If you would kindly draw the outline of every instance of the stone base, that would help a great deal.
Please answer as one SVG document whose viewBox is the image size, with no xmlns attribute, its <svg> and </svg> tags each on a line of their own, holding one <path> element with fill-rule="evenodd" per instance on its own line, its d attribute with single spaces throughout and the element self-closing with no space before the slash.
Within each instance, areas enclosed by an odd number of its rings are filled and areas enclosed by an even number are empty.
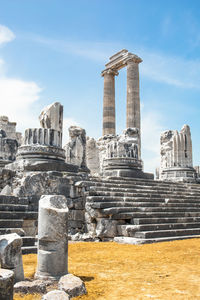
<svg viewBox="0 0 200 300">
<path fill-rule="evenodd" d="M 77 173 L 79 168 L 76 166 L 71 164 L 65 163 L 65 152 L 62 148 L 53 146 L 37 145 L 27 145 L 21 146 L 18 150 L 17 157 L 16 161 L 6 166 L 7 169 L 21 171 L 52 171 L 69 172 L 73 172 Z"/>
<path fill-rule="evenodd" d="M 197 177 L 195 169 L 191 167 L 186 167 L 184 168 L 178 167 L 175 168 L 165 169 L 161 171 L 160 179 L 166 181 L 184 182 L 195 183 L 197 182 Z"/>
<path fill-rule="evenodd" d="M 154 179 L 154 175 L 151 173 L 144 173 L 142 170 L 142 161 L 131 158 L 112 158 L 110 159 L 105 159 L 104 161 L 103 176 L 106 177 L 126 177 L 137 178 L 150 179 Z"/>
<path fill-rule="evenodd" d="M 78 166 L 73 165 L 65 163 L 64 161 L 55 160 L 51 159 L 46 160 L 46 159 L 20 159 L 6 166 L 6 170 L 7 169 L 15 171 L 38 171 L 42 172 L 49 171 L 68 172 L 77 173 L 79 169 Z"/>
<path fill-rule="evenodd" d="M 35 280 L 46 281 L 57 281 L 64 275 L 62 274 L 59 276 L 53 276 L 46 274 L 41 274 L 40 272 L 36 272 L 34 278 Z"/>
</svg>

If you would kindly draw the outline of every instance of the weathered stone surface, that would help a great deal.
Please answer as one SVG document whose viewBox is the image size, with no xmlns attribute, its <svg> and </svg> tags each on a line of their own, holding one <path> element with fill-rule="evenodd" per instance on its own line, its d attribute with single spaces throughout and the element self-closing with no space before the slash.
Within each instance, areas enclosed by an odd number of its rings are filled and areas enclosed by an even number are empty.
<svg viewBox="0 0 200 300">
<path fill-rule="evenodd" d="M 139 80 L 139 63 L 143 62 L 142 61 L 139 57 L 135 57 L 133 56 L 129 59 L 127 59 L 127 106 L 126 123 L 126 127 L 129 128 L 138 128 L 140 134 L 140 101 Z"/>
<path fill-rule="evenodd" d="M 191 180 L 195 181 L 196 173 L 193 168 L 192 151 L 192 144 L 190 128 L 188 125 L 184 125 L 180 132 L 176 130 L 173 131 L 171 130 L 166 131 L 161 134 L 160 142 L 161 144 L 161 158 L 160 175 L 160 179 L 172 180 Z"/>
<path fill-rule="evenodd" d="M 72 126 L 70 127 L 69 128 L 69 134 L 70 140 L 66 145 L 64 148 L 66 151 L 66 162 L 72 164 L 79 166 L 82 171 L 88 171 L 88 169 L 86 165 L 86 134 L 85 130 L 77 126 Z"/>
<path fill-rule="evenodd" d="M 0 255 L 1 267 L 7 269 L 14 271 L 15 277 L 15 283 L 24 279 L 24 275 L 22 259 L 22 254 L 21 249 L 22 243 L 22 239 L 19 235 L 15 233 L 10 233 L 12 234 L 1 235 L 0 238 Z"/>
<path fill-rule="evenodd" d="M 91 173 L 91 175 L 96 176 L 98 176 L 100 172 L 100 167 L 99 154 L 99 150 L 97 146 L 96 140 L 93 138 L 87 137 L 86 146 L 86 160 L 87 166 L 89 169 Z"/>
<path fill-rule="evenodd" d="M 117 229 L 118 233 L 119 236 L 132 237 L 134 237 L 135 233 L 138 231 L 139 227 L 140 226 L 134 225 L 117 225 Z"/>
<path fill-rule="evenodd" d="M 13 300 L 13 292 L 14 276 L 14 272 L 10 270 L 4 269 L 0 269 L 0 299 L 3 300 Z"/>
<path fill-rule="evenodd" d="M 59 289 L 65 291 L 71 298 L 86 294 L 87 293 L 84 282 L 78 277 L 71 274 L 68 274 L 60 278 L 58 285 Z"/>
<path fill-rule="evenodd" d="M 104 77 L 104 87 L 103 106 L 103 135 L 115 134 L 115 78 L 118 74 L 119 73 L 115 70 L 108 68 L 110 69 L 107 69 L 102 72 L 102 76 Z"/>
<path fill-rule="evenodd" d="M 26 281 L 21 281 L 16 283 L 14 286 L 14 292 L 17 293 L 31 294 L 38 293 L 46 293 L 47 289 L 47 285 L 48 286 L 52 284 L 52 281 L 48 281 L 46 280 L 44 281 L 40 280 L 36 280 L 32 281 L 24 280 Z"/>
<path fill-rule="evenodd" d="M 117 224 L 118 222 L 114 220 L 112 220 L 101 218 L 102 219 L 97 219 L 96 233 L 97 237 L 102 238 L 112 238 L 116 236 L 117 234 Z"/>
<path fill-rule="evenodd" d="M 12 190 L 11 186 L 7 185 L 2 189 L 2 190 L 0 194 L 3 195 L 7 195 L 8 196 L 12 195 Z"/>
<path fill-rule="evenodd" d="M 87 156 L 88 166 L 90 166 L 92 174 L 97 175 L 103 175 L 108 176 L 105 173 L 106 170 L 113 170 L 113 176 L 117 176 L 114 173 L 115 170 L 120 173 L 121 170 L 128 173 L 132 173 L 133 177 L 145 177 L 145 173 L 141 172 L 142 168 L 141 154 L 140 145 L 140 130 L 137 128 L 128 128 L 120 135 L 110 135 L 104 136 L 98 139 L 97 142 L 93 143 L 93 146 L 90 150 L 90 138 L 88 141 L 87 152 Z M 93 154 L 94 148 L 95 150 Z"/>
<path fill-rule="evenodd" d="M 45 145 L 57 147 L 62 147 L 62 132 L 54 129 L 48 128 L 50 129 L 44 128 L 29 128 L 25 130 L 24 145 Z"/>
<path fill-rule="evenodd" d="M 60 195 L 59 196 L 53 195 L 46 195 L 41 197 L 39 204 L 38 232 L 38 263 L 37 267 L 36 278 L 41 279 L 57 279 L 64 275 L 68 273 L 68 243 L 67 232 L 68 228 L 67 224 L 68 218 L 68 212 L 67 201 L 65 197 Z"/>
<path fill-rule="evenodd" d="M 13 195 L 21 197 L 32 196 L 32 195 L 39 196 L 39 197 L 44 194 L 51 194 L 64 195 L 68 197 L 70 193 L 70 186 L 69 179 L 61 176 L 56 176 L 56 173 L 54 176 L 54 173 L 50 172 L 29 172 L 25 173 L 21 173 L 22 177 L 23 178 L 19 178 L 19 176 L 13 185 Z"/>
<path fill-rule="evenodd" d="M 69 220 L 84 221 L 84 214 L 85 216 L 84 210 L 75 210 L 71 209 L 69 212 Z"/>
<path fill-rule="evenodd" d="M 23 230 L 26 236 L 30 236 L 35 237 L 37 233 L 38 226 L 37 225 L 37 220 L 33 220 L 35 219 L 31 220 L 23 220 L 23 226 L 22 224 Z"/>
<path fill-rule="evenodd" d="M 6 116 L 0 116 L 0 131 L 3 130 L 1 131 L 5 132 L 7 138 L 10 139 L 17 140 L 18 144 L 20 145 L 22 142 L 22 137 L 21 133 L 17 132 L 16 131 L 16 122 L 10 122 L 8 117 Z"/>
<path fill-rule="evenodd" d="M 122 135 L 118 136 L 113 140 L 112 140 L 106 145 L 107 147 L 107 151 L 106 158 L 121 157 L 127 157 L 131 158 L 140 159 L 139 140 L 140 142 L 139 129 L 137 128 L 126 128 L 128 129 L 124 130 Z"/>
<path fill-rule="evenodd" d="M 54 290 L 49 292 L 41 298 L 43 299 L 41 300 L 68 300 L 70 299 L 68 294 L 63 291 L 58 290 Z"/>
<path fill-rule="evenodd" d="M 0 168 L 2 168 L 6 165 L 15 160 L 18 147 L 21 143 L 22 142 L 21 135 L 20 133 L 16 133 L 16 123 L 14 122 L 9 122 L 9 121 L 8 117 L 4 116 L 0 116 Z"/>
<path fill-rule="evenodd" d="M 62 134 L 63 122 L 63 106 L 58 102 L 56 102 L 44 108 L 39 117 L 40 124 L 42 128 L 45 128 L 54 129 L 61 132 Z"/>
</svg>

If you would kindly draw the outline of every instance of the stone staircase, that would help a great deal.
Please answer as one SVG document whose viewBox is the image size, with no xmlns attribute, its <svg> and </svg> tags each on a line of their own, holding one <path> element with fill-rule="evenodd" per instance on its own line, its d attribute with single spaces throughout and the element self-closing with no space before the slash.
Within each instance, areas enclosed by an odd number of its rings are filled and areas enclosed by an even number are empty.
<svg viewBox="0 0 200 300">
<path fill-rule="evenodd" d="M 20 235 L 23 241 L 22 253 L 25 254 L 32 253 L 36 253 L 37 249 L 35 245 L 35 237 L 31 236 L 27 236 L 23 228 L 24 226 L 24 222 L 28 220 L 34 220 L 37 222 L 38 213 L 37 212 L 37 205 L 34 209 L 32 204 L 30 204 L 30 199 L 26 198 L 20 198 L 12 196 L 0 195 L 0 234 L 16 233 Z"/>
<path fill-rule="evenodd" d="M 87 181 L 77 182 L 76 186 L 81 187 L 85 189 L 86 209 L 92 220 L 97 223 L 97 228 L 99 220 L 107 220 L 107 226 L 109 219 L 111 229 L 110 235 L 115 231 L 115 236 L 111 236 L 115 241 L 135 244 L 142 243 L 148 243 L 169 240 L 191 238 L 200 237 L 200 184 L 179 183 L 165 182 L 144 179 L 112 178 L 103 179 L 92 177 Z M 101 233 L 101 239 L 103 240 L 109 237 L 108 231 L 104 228 Z M 103 232 L 106 232 L 105 236 Z"/>
</svg>

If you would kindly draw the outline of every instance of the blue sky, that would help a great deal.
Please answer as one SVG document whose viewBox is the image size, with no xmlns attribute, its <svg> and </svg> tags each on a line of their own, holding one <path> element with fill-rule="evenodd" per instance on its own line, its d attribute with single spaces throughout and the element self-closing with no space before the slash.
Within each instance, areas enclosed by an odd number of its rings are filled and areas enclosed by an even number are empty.
<svg viewBox="0 0 200 300">
<path fill-rule="evenodd" d="M 111 55 L 124 48 L 140 56 L 144 60 L 140 65 L 140 77 L 142 116 L 142 156 L 146 171 L 154 171 L 155 166 L 159 166 L 159 139 L 161 131 L 169 129 L 180 129 L 185 123 L 190 125 L 192 134 L 194 165 L 199 165 L 200 155 L 200 136 L 199 132 L 200 98 L 200 2 L 195 0 L 176 0 L 172 1 L 156 0 L 78 0 L 69 1 L 55 0 L 0 0 L 0 99 L 1 105 L 0 114 L 9 116 L 10 120 L 18 122 L 18 130 L 23 132 L 25 128 L 38 126 L 38 115 L 44 106 L 55 101 L 59 101 L 64 105 L 65 131 L 66 137 L 68 125 L 76 124 L 86 129 L 88 135 L 98 138 L 101 134 L 102 120 L 103 79 L 100 74 Z M 116 79 L 116 100 L 117 132 L 119 133 L 125 128 L 126 86 L 126 72 L 124 68 Z"/>
</svg>

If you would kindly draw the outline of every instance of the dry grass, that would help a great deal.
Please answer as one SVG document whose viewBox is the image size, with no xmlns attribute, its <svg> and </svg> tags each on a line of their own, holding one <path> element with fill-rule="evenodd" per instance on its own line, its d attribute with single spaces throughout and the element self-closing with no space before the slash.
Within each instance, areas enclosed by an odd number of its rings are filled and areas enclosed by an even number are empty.
<svg viewBox="0 0 200 300">
<path fill-rule="evenodd" d="M 193 239 L 191 240 L 178 241 L 155 244 L 138 246 L 132 245 L 121 245 L 114 243 L 77 243 L 69 245 L 69 272 L 82 278 L 85 282 L 89 294 L 75 299 L 89 300 L 142 299 L 187 299 L 200 299 L 200 239 Z M 36 255 L 24 255 L 24 262 L 25 276 L 32 277 L 35 271 L 36 263 Z M 28 297 L 14 297 L 15 300 L 23 299 L 24 300 L 39 300 L 38 295 Z"/>
</svg>

